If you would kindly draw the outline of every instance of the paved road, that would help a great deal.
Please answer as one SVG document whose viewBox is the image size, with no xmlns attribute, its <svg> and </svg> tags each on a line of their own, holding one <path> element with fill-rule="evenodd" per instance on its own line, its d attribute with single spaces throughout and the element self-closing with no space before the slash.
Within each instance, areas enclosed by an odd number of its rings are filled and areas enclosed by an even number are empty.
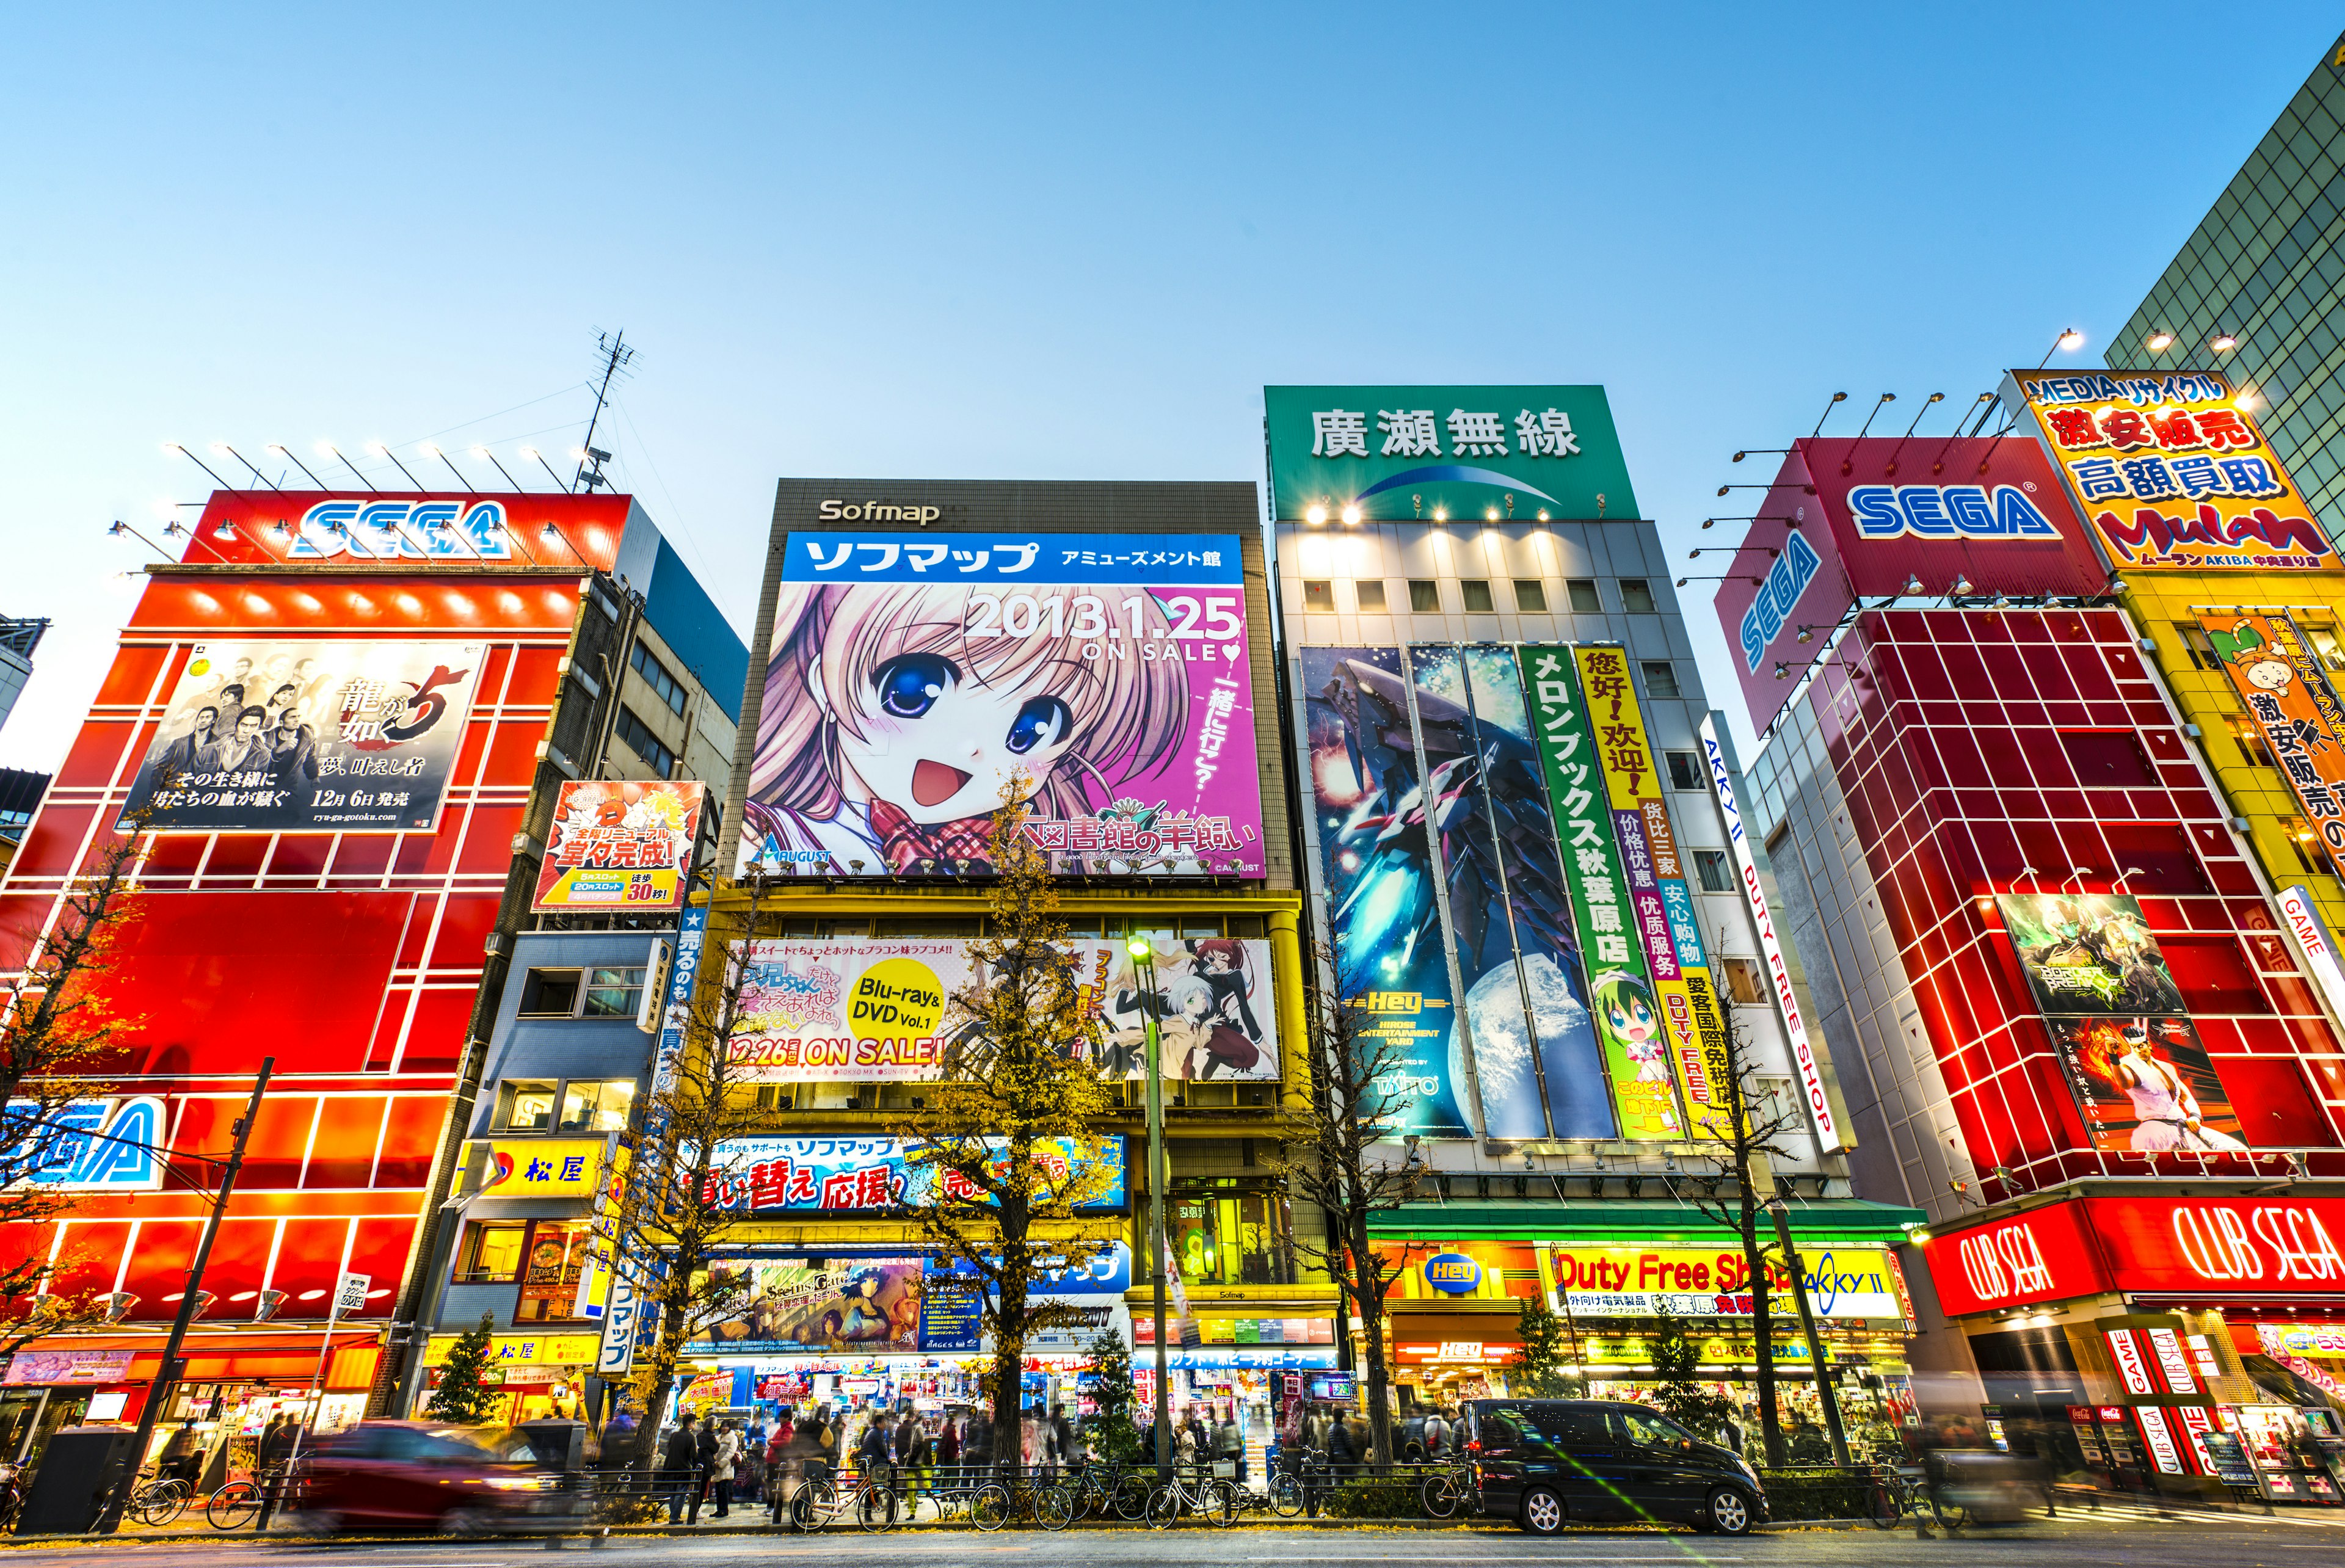
<svg viewBox="0 0 2345 1568">
<path fill-rule="evenodd" d="M 875 1537 L 852 1530 L 815 1538 L 743 1534 L 615 1538 L 590 1552 L 574 1538 L 564 1544 L 581 1568 L 717 1568 L 746 1559 L 836 1563 L 859 1559 L 889 1568 L 969 1563 L 1000 1568 L 1075 1568 L 1203 1563 L 1251 1568 L 1292 1564 L 1299 1568 L 1454 1568 L 1527 1563 L 1623 1568 L 1954 1568 L 1974 1563 L 2034 1565 L 2051 1554 L 2066 1568 L 2305 1568 L 2345 1560 L 2345 1512 L 2283 1512 L 2276 1518 L 2189 1516 L 2167 1519 L 2125 1510 L 1964 1532 L 1960 1539 L 1917 1540 L 1911 1531 L 1791 1529 L 1733 1541 L 1661 1531 L 1572 1531 L 1553 1541 L 1486 1530 L 1240 1528 L 1225 1532 L 1192 1524 L 1163 1534 L 1142 1529 L 1078 1530 L 1057 1535 L 1030 1532 L 899 1531 Z M 4 1550 L 5 1568 L 90 1568 L 94 1549 L 144 1568 L 537 1568 L 547 1561 L 543 1541 L 272 1542 L 248 1539 L 192 1543 L 116 1542 L 98 1548 L 29 1546 Z"/>
</svg>

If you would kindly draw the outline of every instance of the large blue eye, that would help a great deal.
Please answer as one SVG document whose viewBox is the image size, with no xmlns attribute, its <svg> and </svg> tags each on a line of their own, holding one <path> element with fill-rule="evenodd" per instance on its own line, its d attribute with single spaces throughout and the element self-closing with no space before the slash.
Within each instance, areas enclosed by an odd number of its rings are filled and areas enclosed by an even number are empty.
<svg viewBox="0 0 2345 1568">
<path fill-rule="evenodd" d="M 949 685 L 958 682 L 959 672 L 949 662 L 929 653 L 903 654 L 881 666 L 873 677 L 882 710 L 896 718 L 919 718 L 926 713 Z"/>
<path fill-rule="evenodd" d="M 1039 697 L 1024 703 L 1013 722 L 1007 737 L 1007 745 L 1011 752 L 1021 754 L 1063 736 L 1071 726 L 1071 715 L 1065 703 L 1053 697 Z"/>
</svg>

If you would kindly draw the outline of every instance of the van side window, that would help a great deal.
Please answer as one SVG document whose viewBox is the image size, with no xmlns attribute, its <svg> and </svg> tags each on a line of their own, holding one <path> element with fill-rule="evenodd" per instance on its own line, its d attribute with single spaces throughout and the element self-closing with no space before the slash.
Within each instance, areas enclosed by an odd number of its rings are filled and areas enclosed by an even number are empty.
<svg viewBox="0 0 2345 1568">
<path fill-rule="evenodd" d="M 1543 1412 L 1537 1412 L 1533 1408 L 1526 1408 L 1514 1413 L 1512 1420 L 1520 1431 L 1522 1449 L 1528 1453 L 1543 1457 L 1552 1456 L 1556 1451 L 1553 1428 L 1543 1420 Z"/>
<path fill-rule="evenodd" d="M 1538 1406 L 1539 1423 L 1553 1441 L 1570 1452 L 1611 1447 L 1615 1441 L 1607 1425 L 1602 1410 L 1560 1404 Z"/>
<path fill-rule="evenodd" d="M 1639 1446 L 1662 1448 L 1690 1446 L 1693 1440 L 1683 1429 L 1664 1417 L 1637 1410 L 1620 1411 L 1612 1411 L 1612 1420 L 1624 1429 L 1627 1441 Z"/>
<path fill-rule="evenodd" d="M 1497 1453 L 1511 1452 L 1518 1447 L 1519 1440 L 1515 1418 L 1510 1411 L 1494 1411 L 1483 1414 L 1479 1423 L 1479 1439 L 1486 1452 Z"/>
</svg>

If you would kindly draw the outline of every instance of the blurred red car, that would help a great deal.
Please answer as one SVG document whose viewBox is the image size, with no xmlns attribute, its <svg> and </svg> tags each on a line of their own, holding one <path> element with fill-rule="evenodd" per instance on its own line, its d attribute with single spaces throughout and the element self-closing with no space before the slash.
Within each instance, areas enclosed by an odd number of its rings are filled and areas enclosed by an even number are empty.
<svg viewBox="0 0 2345 1568">
<path fill-rule="evenodd" d="M 565 1474 L 542 1462 L 526 1434 L 498 1428 L 470 1428 L 427 1421 L 369 1421 L 321 1438 L 305 1458 L 306 1477 L 297 1523 L 313 1530 L 332 1531 L 349 1527 L 435 1528 L 466 1534 L 504 1529 L 557 1527 L 584 1512 L 588 1500 Z"/>
</svg>

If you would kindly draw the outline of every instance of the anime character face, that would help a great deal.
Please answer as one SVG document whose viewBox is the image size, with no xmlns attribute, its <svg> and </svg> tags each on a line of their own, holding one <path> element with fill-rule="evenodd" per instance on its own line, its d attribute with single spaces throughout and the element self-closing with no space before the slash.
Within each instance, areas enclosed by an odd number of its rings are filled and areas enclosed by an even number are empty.
<svg viewBox="0 0 2345 1568">
<path fill-rule="evenodd" d="M 2287 662 L 2275 658 L 2265 658 L 2241 666 L 2241 673 L 2248 683 L 2259 689 L 2275 693 L 2281 691 L 2289 684 L 2293 673 Z"/>
<path fill-rule="evenodd" d="M 1659 1034 L 1658 1021 L 1650 999 L 1639 984 L 1619 977 L 1599 986 L 1599 1013 L 1602 1023 L 1615 1037 L 1631 1049 L 1655 1040 Z"/>
<path fill-rule="evenodd" d="M 861 700 L 857 727 L 840 731 L 840 759 L 868 798 L 887 801 L 921 824 L 945 823 L 990 812 L 998 807 L 1013 779 L 1023 799 L 1073 746 L 1074 726 L 1069 704 L 1048 690 L 1049 667 L 1030 668 L 1000 686 L 989 685 L 939 652 L 903 652 L 878 666 Z M 810 685 L 819 700 L 824 696 L 817 663 Z"/>
</svg>

